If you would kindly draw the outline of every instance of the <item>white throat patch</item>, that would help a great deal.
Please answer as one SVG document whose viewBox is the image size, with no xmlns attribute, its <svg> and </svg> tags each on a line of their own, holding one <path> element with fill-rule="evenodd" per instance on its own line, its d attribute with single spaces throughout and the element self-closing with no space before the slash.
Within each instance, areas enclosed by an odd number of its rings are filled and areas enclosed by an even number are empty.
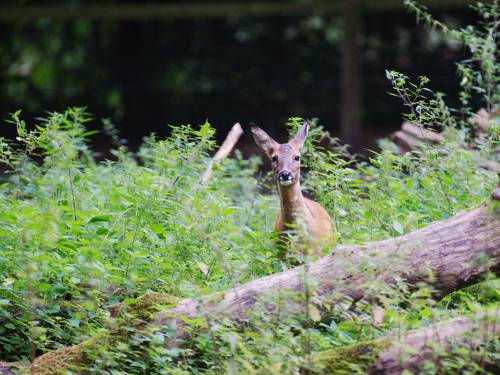
<svg viewBox="0 0 500 375">
<path fill-rule="evenodd" d="M 279 180 L 279 184 L 283 186 L 289 186 L 293 184 L 293 180 L 291 179 L 289 180 Z"/>
</svg>

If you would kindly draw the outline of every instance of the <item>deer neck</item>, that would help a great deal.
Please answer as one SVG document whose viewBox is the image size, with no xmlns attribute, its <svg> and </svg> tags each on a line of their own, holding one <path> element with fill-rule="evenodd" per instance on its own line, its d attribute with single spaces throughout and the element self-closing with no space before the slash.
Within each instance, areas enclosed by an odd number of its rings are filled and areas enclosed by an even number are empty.
<svg viewBox="0 0 500 375">
<path fill-rule="evenodd" d="M 297 215 L 301 215 L 307 212 L 307 208 L 304 197 L 301 190 L 300 181 L 290 186 L 284 186 L 278 185 L 278 187 L 280 198 L 280 207 L 283 220 L 285 224 L 295 222 Z"/>
</svg>

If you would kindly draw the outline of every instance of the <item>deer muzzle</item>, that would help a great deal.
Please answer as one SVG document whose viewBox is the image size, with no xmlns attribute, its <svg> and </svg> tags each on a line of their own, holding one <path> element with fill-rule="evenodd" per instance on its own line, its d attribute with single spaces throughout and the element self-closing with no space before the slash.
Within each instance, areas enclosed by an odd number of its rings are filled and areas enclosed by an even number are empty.
<svg viewBox="0 0 500 375">
<path fill-rule="evenodd" d="M 278 175 L 278 181 L 280 185 L 287 186 L 291 185 L 294 181 L 293 176 L 291 172 L 287 170 L 282 170 Z"/>
</svg>

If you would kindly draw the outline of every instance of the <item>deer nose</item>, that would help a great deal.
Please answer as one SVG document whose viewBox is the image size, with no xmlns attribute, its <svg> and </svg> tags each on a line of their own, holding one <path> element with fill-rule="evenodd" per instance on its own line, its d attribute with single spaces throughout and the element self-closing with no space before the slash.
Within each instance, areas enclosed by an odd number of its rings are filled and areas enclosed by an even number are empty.
<svg viewBox="0 0 500 375">
<path fill-rule="evenodd" d="M 293 178 L 291 172 L 287 170 L 284 170 L 279 173 L 278 177 L 281 183 L 282 182 L 288 182 L 292 180 Z"/>
</svg>

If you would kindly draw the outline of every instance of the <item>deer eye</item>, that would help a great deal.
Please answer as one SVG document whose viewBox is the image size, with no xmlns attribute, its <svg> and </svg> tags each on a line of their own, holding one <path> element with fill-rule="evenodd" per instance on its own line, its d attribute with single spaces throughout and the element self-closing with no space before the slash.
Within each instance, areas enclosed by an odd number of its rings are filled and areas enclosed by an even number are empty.
<svg viewBox="0 0 500 375">
<path fill-rule="evenodd" d="M 300 156 L 296 155 L 294 158 L 295 161 L 299 161 L 300 160 Z"/>
<path fill-rule="evenodd" d="M 278 159 L 276 155 L 274 155 L 271 157 L 271 161 L 274 163 L 277 162 Z"/>
</svg>

